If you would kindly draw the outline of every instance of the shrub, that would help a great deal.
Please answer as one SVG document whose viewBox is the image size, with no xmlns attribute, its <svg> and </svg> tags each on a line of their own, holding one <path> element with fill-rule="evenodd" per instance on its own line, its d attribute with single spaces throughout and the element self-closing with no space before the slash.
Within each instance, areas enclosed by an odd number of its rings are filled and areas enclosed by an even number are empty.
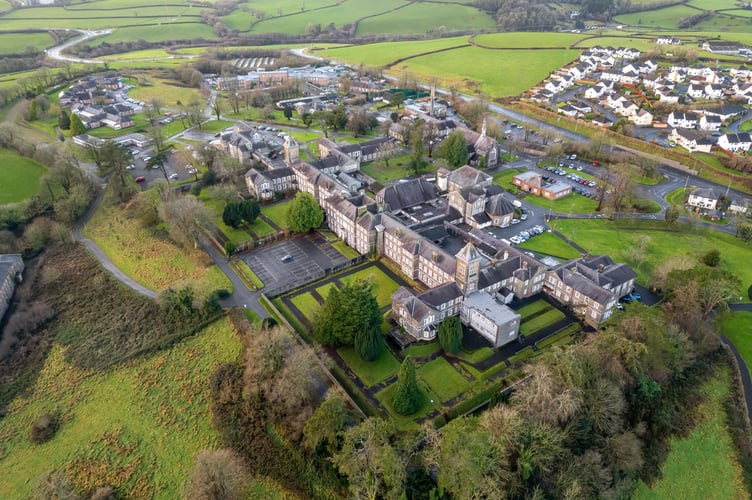
<svg viewBox="0 0 752 500">
<path fill-rule="evenodd" d="M 224 249 L 227 256 L 228 257 L 230 257 L 235 253 L 236 249 L 236 245 L 230 241 L 226 241 L 224 245 Z"/>
<path fill-rule="evenodd" d="M 40 444 L 50 440 L 55 434 L 59 427 L 59 420 L 56 414 L 46 413 L 39 417 L 32 425 L 30 433 L 30 440 L 36 444 Z"/>
<path fill-rule="evenodd" d="M 718 249 L 713 249 L 706 253 L 702 258 L 702 262 L 706 265 L 712 267 L 717 267 L 720 263 L 720 253 Z"/>
<path fill-rule="evenodd" d="M 244 498 L 244 490 L 249 478 L 248 470 L 241 457 L 232 450 L 228 449 L 214 451 L 204 450 L 197 457 L 195 467 L 191 470 L 185 491 L 186 498 L 201 499 L 239 499 Z"/>
<path fill-rule="evenodd" d="M 215 293 L 219 299 L 223 299 L 228 297 L 230 296 L 230 292 L 226 289 L 217 289 Z"/>
<path fill-rule="evenodd" d="M 752 286 L 751 284 L 748 290 L 748 295 L 751 300 L 752 298 Z"/>
</svg>

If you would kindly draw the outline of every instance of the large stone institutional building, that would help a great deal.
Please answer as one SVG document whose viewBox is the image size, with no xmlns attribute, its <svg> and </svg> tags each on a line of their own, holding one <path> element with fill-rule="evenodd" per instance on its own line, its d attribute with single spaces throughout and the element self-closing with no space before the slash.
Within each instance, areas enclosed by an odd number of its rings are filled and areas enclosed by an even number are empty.
<svg viewBox="0 0 752 500">
<path fill-rule="evenodd" d="M 246 176 L 249 192 L 261 198 L 277 188 L 292 188 L 311 193 L 320 203 L 331 231 L 361 254 L 377 255 L 390 260 L 407 277 L 421 284 L 427 290 L 421 293 L 402 287 L 392 295 L 392 315 L 401 328 L 415 340 L 435 339 L 438 325 L 445 317 L 459 315 L 463 323 L 473 328 L 497 348 L 517 338 L 520 318 L 507 304 L 515 298 L 522 299 L 545 292 L 569 307 L 586 322 L 596 327 L 609 316 L 618 298 L 631 291 L 635 275 L 627 266 L 614 264 L 607 256 L 576 260 L 553 269 L 480 229 L 490 226 L 506 226 L 511 222 L 515 208 L 502 190 L 493 184 L 490 176 L 470 166 L 439 172 L 436 185 L 423 178 L 402 181 L 379 190 L 374 200 L 365 195 L 363 186 L 355 177 L 359 164 L 353 170 L 353 164 L 366 156 L 367 152 L 340 151 L 336 143 L 324 139 L 321 145 L 322 159 L 301 162 L 295 140 L 287 136 L 284 142 L 284 161 L 265 171 L 251 169 Z M 418 231 L 431 226 L 463 238 L 465 246 L 453 253 L 445 250 L 441 241 L 430 239 Z"/>
</svg>

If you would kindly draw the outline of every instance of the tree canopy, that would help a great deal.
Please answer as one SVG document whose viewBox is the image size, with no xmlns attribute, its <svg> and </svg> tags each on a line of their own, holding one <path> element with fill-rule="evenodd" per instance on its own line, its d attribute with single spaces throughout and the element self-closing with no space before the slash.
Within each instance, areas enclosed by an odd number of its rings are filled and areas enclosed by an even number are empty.
<svg viewBox="0 0 752 500">
<path fill-rule="evenodd" d="M 298 192 L 290 204 L 289 210 L 287 216 L 287 220 L 290 230 L 297 232 L 307 232 L 318 227 L 323 223 L 324 215 L 317 200 L 309 193 L 305 192 Z"/>
<path fill-rule="evenodd" d="M 230 227 L 237 228 L 240 224 L 245 223 L 249 225 L 253 223 L 260 214 L 260 209 L 257 203 L 252 200 L 246 200 L 242 201 L 233 201 L 228 203 L 224 208 L 222 218 L 224 223 Z"/>
<path fill-rule="evenodd" d="M 445 319 L 439 324 L 438 331 L 438 336 L 442 349 L 449 354 L 456 354 L 461 348 L 463 333 L 462 326 L 459 317 L 455 316 L 450 316 Z"/>
<path fill-rule="evenodd" d="M 438 156 L 446 160 L 449 165 L 456 168 L 467 164 L 468 158 L 468 153 L 467 144 L 463 135 L 462 132 L 456 131 L 449 135 L 442 143 L 437 152 Z"/>
<path fill-rule="evenodd" d="M 344 283 L 340 288 L 332 287 L 314 326 L 314 334 L 326 345 L 355 345 L 361 355 L 366 359 L 372 360 L 378 352 L 380 341 L 381 314 L 370 282 L 361 279 L 357 279 L 349 283 Z M 376 336 L 376 342 L 372 339 Z"/>
<path fill-rule="evenodd" d="M 414 363 L 409 355 L 407 355 L 401 365 L 394 393 L 392 404 L 395 411 L 402 415 L 409 415 L 417 411 L 420 407 L 422 403 L 422 394 L 418 386 L 416 376 Z"/>
</svg>

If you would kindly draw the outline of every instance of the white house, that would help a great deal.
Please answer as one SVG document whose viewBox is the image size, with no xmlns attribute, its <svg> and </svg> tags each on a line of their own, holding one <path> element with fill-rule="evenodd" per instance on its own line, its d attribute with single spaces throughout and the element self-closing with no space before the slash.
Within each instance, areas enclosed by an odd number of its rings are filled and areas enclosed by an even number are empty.
<svg viewBox="0 0 752 500">
<path fill-rule="evenodd" d="M 669 113 L 667 120 L 668 125 L 672 127 L 677 128 L 693 129 L 697 127 L 698 119 L 697 115 L 693 113 L 674 112 Z"/>
<path fill-rule="evenodd" d="M 735 152 L 742 151 L 748 151 L 752 145 L 752 139 L 749 133 L 737 133 L 735 134 L 723 134 L 718 140 L 718 146 L 729 151 Z"/>
<path fill-rule="evenodd" d="M 712 131 L 716 131 L 720 130 L 722 123 L 720 117 L 716 116 L 711 116 L 703 115 L 699 121 L 699 128 L 702 130 Z"/>
<path fill-rule="evenodd" d="M 666 35 L 662 35 L 657 38 L 657 39 L 655 43 L 659 45 L 677 45 L 681 44 L 681 40 L 677 38 L 670 36 Z"/>
<path fill-rule="evenodd" d="M 709 84 L 705 86 L 704 92 L 709 99 L 722 99 L 724 91 L 724 86 L 719 84 Z"/>
<path fill-rule="evenodd" d="M 692 84 L 688 87 L 687 94 L 688 96 L 694 99 L 702 99 L 705 95 L 705 90 L 703 86 L 696 84 Z"/>
<path fill-rule="evenodd" d="M 649 112 L 641 108 L 638 112 L 630 116 L 629 116 L 628 120 L 636 125 L 641 126 L 648 126 L 652 125 L 653 119 L 653 115 Z"/>
<path fill-rule="evenodd" d="M 712 147 L 712 141 L 706 138 L 700 133 L 693 130 L 676 128 L 672 130 L 669 138 L 691 152 L 710 152 Z"/>
<path fill-rule="evenodd" d="M 688 198 L 687 204 L 691 206 L 712 210 L 716 210 L 718 199 L 718 197 L 712 189 L 698 188 L 691 192 Z"/>
</svg>

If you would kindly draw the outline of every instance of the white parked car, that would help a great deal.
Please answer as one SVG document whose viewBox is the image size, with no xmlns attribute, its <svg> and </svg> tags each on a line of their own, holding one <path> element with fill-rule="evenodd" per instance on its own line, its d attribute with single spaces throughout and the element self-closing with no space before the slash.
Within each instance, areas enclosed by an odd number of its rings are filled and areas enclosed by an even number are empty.
<svg viewBox="0 0 752 500">
<path fill-rule="evenodd" d="M 176 173 L 174 173 L 169 176 L 169 179 L 178 179 L 179 175 Z"/>
</svg>

